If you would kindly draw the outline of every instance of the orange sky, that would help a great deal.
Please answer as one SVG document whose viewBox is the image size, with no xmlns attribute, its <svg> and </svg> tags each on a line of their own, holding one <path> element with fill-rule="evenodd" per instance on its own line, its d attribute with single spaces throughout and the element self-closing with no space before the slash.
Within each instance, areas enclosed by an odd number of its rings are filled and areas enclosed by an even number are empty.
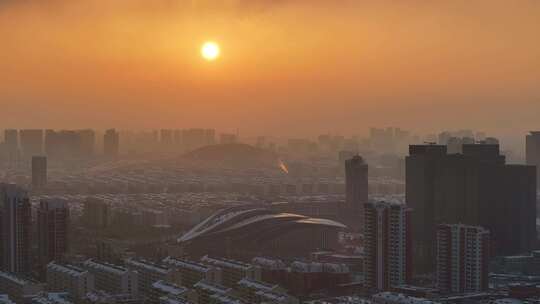
<svg viewBox="0 0 540 304">
<path fill-rule="evenodd" d="M 370 126 L 396 125 L 420 131 L 448 128 L 476 128 L 490 132 L 519 132 L 540 127 L 540 1 L 437 1 L 215 0 L 132 0 L 28 1 L 0 0 L 0 127 L 105 128 L 153 128 L 210 127 L 232 131 L 239 127 L 242 134 L 303 135 L 325 132 L 362 133 Z M 199 46 L 209 38 L 221 44 L 222 54 L 218 61 L 208 62 L 200 59 Z"/>
</svg>

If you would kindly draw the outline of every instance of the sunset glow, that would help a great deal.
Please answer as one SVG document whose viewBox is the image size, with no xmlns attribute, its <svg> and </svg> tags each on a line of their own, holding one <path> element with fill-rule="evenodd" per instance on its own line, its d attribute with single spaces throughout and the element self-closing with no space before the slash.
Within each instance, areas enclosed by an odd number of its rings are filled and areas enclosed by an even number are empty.
<svg viewBox="0 0 540 304">
<path fill-rule="evenodd" d="M 536 128 L 540 108 L 538 82 L 540 78 L 540 41 L 537 37 L 540 26 L 540 2 L 523 0 L 510 7 L 506 1 L 419 1 L 414 7 L 401 1 L 246 1 L 242 0 L 152 1 L 135 0 L 101 1 L 21 1 L 0 1 L 0 103 L 14 105 L 0 110 L 0 119 L 6 127 L 18 125 L 22 115 L 26 127 L 84 128 L 93 125 L 94 117 L 80 108 L 91 106 L 104 122 L 119 128 L 142 127 L 148 128 L 175 127 L 210 124 L 215 127 L 237 127 L 250 135 L 292 132 L 299 135 L 321 132 L 354 132 L 385 123 L 414 129 L 450 127 L 459 116 L 464 127 L 481 126 L 484 130 L 508 132 L 506 115 L 520 115 L 521 119 L 511 127 L 523 131 Z M 47 115 L 39 115 L 46 105 Z M 314 121 L 324 121 L 314 127 Z"/>
</svg>

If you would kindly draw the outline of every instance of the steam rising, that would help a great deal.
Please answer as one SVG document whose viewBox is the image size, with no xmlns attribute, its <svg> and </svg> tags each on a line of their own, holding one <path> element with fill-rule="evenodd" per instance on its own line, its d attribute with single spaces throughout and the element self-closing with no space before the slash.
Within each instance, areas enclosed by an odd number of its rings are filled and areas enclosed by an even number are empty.
<svg viewBox="0 0 540 304">
<path fill-rule="evenodd" d="M 283 161 L 281 160 L 278 161 L 278 166 L 284 173 L 289 174 L 289 171 L 287 167 Z"/>
</svg>

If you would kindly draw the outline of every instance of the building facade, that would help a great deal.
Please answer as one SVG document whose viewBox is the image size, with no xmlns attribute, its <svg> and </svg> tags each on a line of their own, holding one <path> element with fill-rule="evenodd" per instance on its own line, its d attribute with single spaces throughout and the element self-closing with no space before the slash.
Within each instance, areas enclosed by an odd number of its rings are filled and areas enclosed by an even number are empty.
<svg viewBox="0 0 540 304">
<path fill-rule="evenodd" d="M 33 156 L 32 159 L 32 185 L 33 189 L 40 189 L 46 186 L 47 182 L 47 157 L 43 156 Z"/>
<path fill-rule="evenodd" d="M 185 259 L 172 257 L 168 257 L 163 260 L 163 263 L 175 268 L 175 276 L 174 281 L 179 283 L 181 285 L 190 288 L 198 282 L 204 280 L 207 282 L 218 284 L 222 284 L 222 272 L 221 268 Z"/>
<path fill-rule="evenodd" d="M 95 288 L 95 278 L 93 274 L 82 268 L 67 264 L 63 264 L 56 262 L 50 262 L 47 266 L 46 279 L 48 291 L 59 292 L 66 291 L 75 299 L 83 299 L 87 293 L 92 292 Z"/>
<path fill-rule="evenodd" d="M 83 263 L 83 267 L 95 276 L 95 288 L 113 294 L 122 294 L 129 295 L 134 298 L 138 298 L 138 273 L 134 271 L 121 266 L 103 262 L 94 261 L 90 259 Z"/>
<path fill-rule="evenodd" d="M 216 267 L 220 268 L 222 271 L 223 285 L 227 287 L 233 287 L 241 280 L 245 278 L 256 280 L 261 280 L 261 268 L 258 266 L 234 260 L 227 259 L 214 257 L 204 256 L 201 260 L 202 263 Z"/>
<path fill-rule="evenodd" d="M 485 291 L 488 287 L 489 236 L 489 231 L 481 227 L 458 224 L 440 224 L 437 228 L 437 287 L 443 293 L 464 293 Z"/>
<path fill-rule="evenodd" d="M 54 200 L 44 200 L 40 201 L 40 205 L 37 211 L 38 243 L 40 264 L 44 266 L 52 261 L 62 261 L 68 249 L 68 235 L 69 209 L 66 201 L 58 199 Z"/>
<path fill-rule="evenodd" d="M 13 273 L 5 272 L 0 271 L 0 291 L 8 295 L 10 299 L 17 303 L 26 303 L 39 294 L 43 289 L 43 284 L 33 280 L 19 276 Z"/>
<path fill-rule="evenodd" d="M 365 205 L 364 233 L 365 237 L 365 258 L 364 263 L 365 281 L 364 286 L 370 290 L 387 290 L 394 286 L 401 285 L 409 283 L 412 277 L 412 260 L 410 219 L 411 209 L 402 204 L 383 202 L 370 202 Z"/>
<path fill-rule="evenodd" d="M 174 269 L 169 267 L 165 267 L 165 266 L 141 259 L 130 258 L 130 259 L 125 260 L 125 266 L 129 269 L 138 273 L 138 285 L 139 295 L 142 297 L 150 297 L 152 289 L 152 284 L 158 281 L 174 281 Z"/>
<path fill-rule="evenodd" d="M 43 154 L 43 134 L 44 136 L 43 130 L 39 129 L 25 129 L 19 131 L 20 146 L 24 159 L 29 160 L 34 156 Z"/>
<path fill-rule="evenodd" d="M 447 154 L 446 146 L 436 145 L 412 145 L 406 160 L 406 202 L 414 211 L 412 226 L 414 241 L 415 270 L 421 273 L 435 272 L 436 236 L 436 228 L 439 223 L 459 223 L 484 227 L 490 231 L 493 244 L 497 255 L 509 255 L 529 251 L 534 248 L 536 241 L 535 217 L 536 211 L 536 172 L 533 166 L 506 164 L 505 157 L 499 153 L 499 146 L 495 144 L 463 144 L 461 154 Z"/>
<path fill-rule="evenodd" d="M 107 157 L 114 157 L 118 156 L 119 152 L 119 133 L 114 129 L 107 129 L 104 135 L 104 155 Z"/>
<path fill-rule="evenodd" d="M 526 137 L 526 163 L 532 166 L 536 166 L 537 188 L 540 188 L 540 135 L 540 131 L 531 131 Z"/>
<path fill-rule="evenodd" d="M 357 219 L 363 219 L 363 210 L 364 206 L 368 201 L 368 166 L 364 159 L 358 155 L 357 155 L 345 161 L 346 205 L 347 210 L 357 216 Z"/>
<path fill-rule="evenodd" d="M 0 205 L 2 206 L 0 219 L 2 224 L 0 226 L 2 238 L 1 242 L 2 246 L 2 270 L 15 273 L 29 273 L 31 269 L 30 261 L 31 241 L 31 205 L 27 193 L 21 188 L 13 184 L 0 184 Z"/>
</svg>

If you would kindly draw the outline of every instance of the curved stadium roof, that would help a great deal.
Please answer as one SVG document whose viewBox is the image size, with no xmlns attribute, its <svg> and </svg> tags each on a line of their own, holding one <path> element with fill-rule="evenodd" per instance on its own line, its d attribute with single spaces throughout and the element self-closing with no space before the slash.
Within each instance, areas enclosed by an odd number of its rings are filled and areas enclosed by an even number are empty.
<svg viewBox="0 0 540 304">
<path fill-rule="evenodd" d="M 222 237 L 232 237 L 242 239 L 249 239 L 262 241 L 266 239 L 271 239 L 290 230 L 312 226 L 312 227 L 342 229 L 346 228 L 346 226 L 338 222 L 326 219 L 313 218 L 301 215 L 288 213 L 276 213 L 259 205 L 249 205 L 228 208 L 218 211 L 196 226 L 177 240 L 178 242 L 183 243 L 211 238 Z"/>
</svg>

